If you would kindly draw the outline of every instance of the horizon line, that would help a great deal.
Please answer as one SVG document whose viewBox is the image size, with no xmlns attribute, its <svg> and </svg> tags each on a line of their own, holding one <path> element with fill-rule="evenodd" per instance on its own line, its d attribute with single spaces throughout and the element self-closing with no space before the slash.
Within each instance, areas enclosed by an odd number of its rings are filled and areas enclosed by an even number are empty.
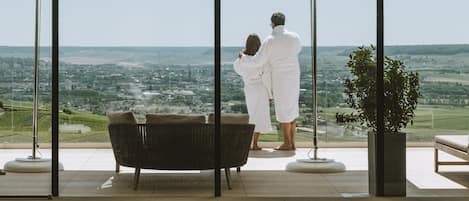
<svg viewBox="0 0 469 201">
<path fill-rule="evenodd" d="M 96 48 L 213 48 L 213 46 L 137 46 L 139 45 L 133 46 L 94 46 L 72 45 L 66 45 L 64 46 L 59 46 L 59 48 L 63 47 L 68 48 L 66 47 L 81 48 L 91 48 L 89 47 Z M 433 44 L 403 44 L 389 45 L 385 45 L 385 47 L 390 47 L 399 46 L 403 47 L 410 46 L 440 46 L 449 45 L 456 46 L 469 45 L 469 43 L 437 43 Z M 370 45 L 320 45 L 317 47 L 353 47 L 370 46 Z M 33 47 L 35 46 L 17 45 L 0 45 L 0 48 L 5 47 Z M 222 46 L 222 48 L 238 48 L 243 47 L 245 46 Z M 311 47 L 313 46 L 304 45 L 301 47 Z M 40 48 L 47 47 L 52 47 L 50 46 L 40 46 Z"/>
</svg>

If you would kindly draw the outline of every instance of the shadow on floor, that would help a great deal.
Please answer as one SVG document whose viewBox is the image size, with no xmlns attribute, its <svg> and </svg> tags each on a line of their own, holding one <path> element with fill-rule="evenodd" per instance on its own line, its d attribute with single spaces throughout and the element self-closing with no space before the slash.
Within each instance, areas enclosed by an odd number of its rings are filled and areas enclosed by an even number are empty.
<svg viewBox="0 0 469 201">
<path fill-rule="evenodd" d="M 285 151 L 267 150 L 260 150 L 256 151 L 250 151 L 249 156 L 251 158 L 286 158 L 294 156 L 296 152 L 294 151 Z"/>
<path fill-rule="evenodd" d="M 469 197 L 469 172 L 441 172 L 434 175 L 427 175 L 429 176 L 420 175 L 419 179 L 408 179 L 407 186 L 407 195 L 411 197 L 423 197 L 427 196 L 434 197 Z"/>
<path fill-rule="evenodd" d="M 461 185 L 462 186 L 467 187 L 465 188 L 469 189 L 469 172 L 439 172 L 438 174 L 444 177 Z"/>
<path fill-rule="evenodd" d="M 132 187 L 133 181 L 133 172 L 127 171 L 117 174 L 113 171 L 65 171 L 60 173 L 60 196 L 68 196 L 91 197 L 95 196 L 126 197 L 193 197 L 200 198 L 213 196 L 213 171 L 192 172 L 156 171 L 143 172 L 140 179 L 139 189 L 135 191 Z M 321 197 L 327 197 L 340 198 L 346 195 L 362 195 L 368 193 L 368 171 L 348 171 L 343 173 L 325 174 L 292 173 L 283 171 L 258 171 L 244 170 L 239 173 L 232 171 L 232 182 L 233 190 L 228 190 L 226 184 L 224 175 L 222 175 L 222 192 L 225 197 L 267 197 L 271 198 L 282 197 L 295 198 L 302 197 L 306 198 Z M 26 192 L 47 192 L 50 188 L 50 174 L 8 174 L 0 178 L 0 195 L 11 194 L 22 194 Z M 409 197 L 457 197 L 469 196 L 469 174 L 465 172 L 442 172 L 442 176 L 460 184 L 464 187 L 457 189 L 423 189 L 409 181 L 407 188 Z"/>
</svg>

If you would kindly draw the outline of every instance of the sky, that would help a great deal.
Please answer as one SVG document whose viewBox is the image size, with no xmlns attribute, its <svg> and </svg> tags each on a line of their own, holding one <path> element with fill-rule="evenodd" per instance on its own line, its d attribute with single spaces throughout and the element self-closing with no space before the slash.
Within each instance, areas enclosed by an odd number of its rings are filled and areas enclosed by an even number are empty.
<svg viewBox="0 0 469 201">
<path fill-rule="evenodd" d="M 213 46 L 214 20 L 213 0 L 60 0 L 60 45 L 65 46 Z M 469 25 L 467 27 L 469 0 L 385 0 L 385 44 L 390 45 L 442 44 L 469 44 Z M 222 0 L 222 46 L 243 46 L 248 33 L 257 33 L 264 38 L 271 32 L 270 17 L 273 12 L 280 11 L 287 15 L 286 28 L 297 33 L 301 36 L 304 45 L 309 46 L 311 35 L 310 0 Z M 323 46 L 356 46 L 374 44 L 376 39 L 376 0 L 318 0 L 318 45 Z M 19 46 L 32 46 L 34 37 L 34 0 L 0 0 L 0 45 Z M 46 46 L 50 45 L 51 31 L 51 17 L 50 0 L 42 0 L 41 27 L 41 45 Z"/>
</svg>

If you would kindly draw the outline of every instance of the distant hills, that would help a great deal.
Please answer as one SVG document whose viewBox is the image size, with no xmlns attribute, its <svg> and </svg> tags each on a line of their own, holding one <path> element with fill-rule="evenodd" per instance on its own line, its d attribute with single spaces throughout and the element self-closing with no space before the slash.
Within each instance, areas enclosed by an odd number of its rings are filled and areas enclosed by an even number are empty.
<svg viewBox="0 0 469 201">
<path fill-rule="evenodd" d="M 98 61 L 101 63 L 118 63 L 123 62 L 134 63 L 173 64 L 183 65 L 200 64 L 213 64 L 213 48 L 209 47 L 60 47 L 60 54 L 62 62 L 72 62 L 82 60 L 86 62 L 87 58 L 91 64 Z M 395 55 L 444 55 L 469 54 L 469 45 L 410 45 L 406 46 L 386 46 L 385 54 L 390 56 Z M 0 46 L 0 57 L 33 57 L 33 47 Z M 335 47 L 318 47 L 318 55 L 323 54 L 341 56 L 347 56 L 354 51 L 357 47 L 353 46 L 339 46 Z M 222 47 L 222 62 L 231 62 L 236 59 L 238 52 L 244 47 Z M 307 62 L 311 54 L 311 47 L 304 47 L 300 57 Z M 50 47 L 40 47 L 40 53 L 42 58 L 47 59 L 50 55 L 51 50 Z"/>
<path fill-rule="evenodd" d="M 469 45 L 410 45 L 406 46 L 385 46 L 385 55 L 391 56 L 396 55 L 448 55 L 465 54 L 469 53 Z M 339 55 L 345 56 L 349 55 L 355 48 L 348 47 Z"/>
</svg>

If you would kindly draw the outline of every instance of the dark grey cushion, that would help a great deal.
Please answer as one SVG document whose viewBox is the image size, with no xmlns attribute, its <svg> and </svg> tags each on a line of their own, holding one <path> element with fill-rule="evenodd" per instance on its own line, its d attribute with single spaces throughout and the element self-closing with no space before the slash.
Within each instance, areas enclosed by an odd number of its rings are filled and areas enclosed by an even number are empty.
<svg viewBox="0 0 469 201">
<path fill-rule="evenodd" d="M 203 115 L 189 115 L 169 114 L 147 114 L 146 117 L 146 123 L 149 124 L 178 124 L 185 123 L 204 124 L 205 122 L 205 116 Z"/>
</svg>

